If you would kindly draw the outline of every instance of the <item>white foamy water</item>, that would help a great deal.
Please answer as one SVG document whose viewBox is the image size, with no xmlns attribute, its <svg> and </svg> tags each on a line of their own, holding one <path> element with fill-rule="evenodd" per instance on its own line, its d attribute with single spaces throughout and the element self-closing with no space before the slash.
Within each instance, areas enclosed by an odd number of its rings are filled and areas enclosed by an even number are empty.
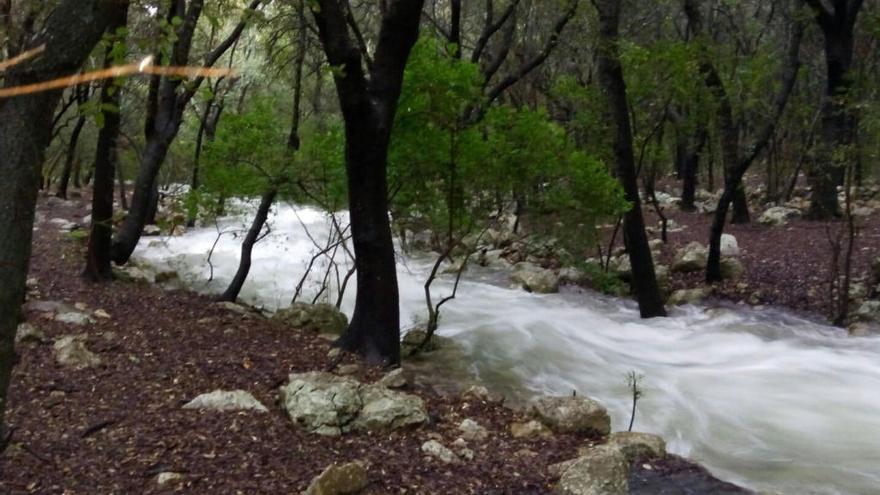
<svg viewBox="0 0 880 495">
<path fill-rule="evenodd" d="M 470 273 L 460 287 L 458 298 L 444 306 L 440 333 L 462 342 L 474 372 L 492 388 L 525 398 L 533 394 L 570 394 L 572 390 L 596 398 L 609 409 L 615 429 L 626 429 L 631 405 L 624 377 L 632 370 L 645 376 L 634 429 L 662 434 L 672 451 L 700 461 L 719 477 L 753 488 L 791 494 L 880 494 L 880 338 L 848 338 L 841 331 L 775 311 L 689 307 L 674 310 L 670 318 L 641 321 L 633 304 L 588 293 L 536 295 L 500 284 L 502 274 L 479 271 Z M 272 233 L 255 247 L 252 271 L 241 296 L 245 301 L 271 308 L 286 305 L 314 249 L 296 217 L 295 211 L 318 240 L 328 233 L 325 214 L 313 209 L 284 206 L 271 217 Z M 136 254 L 136 259 L 161 268 L 174 267 L 192 289 L 212 292 L 222 291 L 236 270 L 241 236 L 223 235 L 213 252 L 214 282 L 206 283 L 210 270 L 205 260 L 218 232 L 212 227 L 193 230 L 184 236 L 164 239 L 162 247 L 145 239 Z M 422 286 L 430 264 L 428 259 L 403 259 L 398 271 L 401 293 L 401 321 L 405 324 L 425 313 Z M 241 228 L 247 218 L 224 219 L 220 229 Z M 351 286 L 343 308 L 350 314 L 355 287 Z M 437 281 L 438 293 L 450 289 L 451 279 Z"/>
</svg>

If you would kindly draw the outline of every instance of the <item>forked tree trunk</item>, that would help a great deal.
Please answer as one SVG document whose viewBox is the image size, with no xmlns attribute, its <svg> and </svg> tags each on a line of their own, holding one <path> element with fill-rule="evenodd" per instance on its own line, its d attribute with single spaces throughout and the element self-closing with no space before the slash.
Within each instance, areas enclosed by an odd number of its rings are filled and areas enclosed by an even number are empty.
<svg viewBox="0 0 880 495">
<path fill-rule="evenodd" d="M 625 244 L 632 267 L 632 283 L 639 306 L 641 317 L 646 318 L 666 316 L 662 295 L 656 277 L 653 261 L 646 233 L 639 195 L 633 148 L 625 83 L 618 53 L 618 34 L 621 4 L 619 0 L 594 0 L 599 13 L 599 50 L 598 54 L 599 80 L 606 97 L 610 115 L 615 125 L 614 151 L 616 163 L 616 174 L 622 185 L 627 199 L 633 206 L 624 216 L 623 228 Z"/>
<path fill-rule="evenodd" d="M 384 3 L 381 24 L 370 73 L 364 73 L 362 57 L 351 38 L 343 4 L 340 0 L 320 0 L 311 5 L 325 53 L 331 66 L 343 68 L 334 72 L 334 79 L 345 124 L 346 140 L 346 165 L 350 216 L 357 271 L 357 291 L 354 313 L 347 329 L 337 342 L 340 347 L 363 355 L 370 361 L 394 365 L 400 362 L 399 319 L 399 300 L 394 249 L 388 211 L 387 170 L 387 155 L 391 129 L 402 86 L 404 69 L 410 52 L 418 37 L 423 0 L 394 0 Z"/>
</svg>

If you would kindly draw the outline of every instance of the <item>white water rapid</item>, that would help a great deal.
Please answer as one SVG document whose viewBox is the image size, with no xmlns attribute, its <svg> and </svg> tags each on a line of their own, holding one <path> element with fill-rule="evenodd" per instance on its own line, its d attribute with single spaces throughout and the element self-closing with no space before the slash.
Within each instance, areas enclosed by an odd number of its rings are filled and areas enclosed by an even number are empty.
<svg viewBox="0 0 880 495">
<path fill-rule="evenodd" d="M 536 295 L 508 287 L 502 274 L 476 271 L 466 275 L 457 298 L 444 307 L 440 333 L 458 340 L 464 347 L 472 370 L 491 388 L 517 394 L 569 394 L 573 390 L 597 399 L 610 410 L 615 430 L 626 429 L 631 404 L 624 377 L 631 370 L 643 375 L 644 397 L 640 400 L 634 429 L 658 433 L 668 440 L 670 450 L 703 463 L 718 477 L 755 489 L 788 494 L 880 494 L 880 338 L 848 338 L 843 332 L 776 311 L 693 307 L 673 310 L 670 318 L 641 321 L 632 303 L 574 291 L 555 295 Z M 288 302 L 314 248 L 297 219 L 297 214 L 318 240 L 328 232 L 325 215 L 313 209 L 282 206 L 271 217 L 272 233 L 255 247 L 252 271 L 241 295 L 245 301 L 272 309 Z M 237 266 L 241 236 L 223 235 L 213 251 L 214 281 L 206 285 L 210 270 L 205 257 L 217 237 L 214 226 L 190 231 L 181 237 L 144 239 L 135 260 L 161 269 L 173 267 L 194 290 L 218 292 L 225 288 Z M 399 265 L 402 323 L 424 315 L 423 284 L 430 261 L 426 259 L 407 259 Z M 239 228 L 250 216 L 224 219 L 220 228 Z M 444 278 L 436 284 L 441 294 L 452 282 Z M 343 307 L 351 311 L 351 296 Z"/>
</svg>

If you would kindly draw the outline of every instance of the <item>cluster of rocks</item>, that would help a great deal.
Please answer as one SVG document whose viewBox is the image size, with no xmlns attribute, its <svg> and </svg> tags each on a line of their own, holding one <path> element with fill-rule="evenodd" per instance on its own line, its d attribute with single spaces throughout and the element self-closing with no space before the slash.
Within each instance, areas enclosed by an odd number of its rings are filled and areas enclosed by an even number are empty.
<svg viewBox="0 0 880 495">
<path fill-rule="evenodd" d="M 352 431 L 385 431 L 422 424 L 429 419 L 424 401 L 420 397 L 390 389 L 380 384 L 364 384 L 354 379 L 325 372 L 308 372 L 290 375 L 288 383 L 279 390 L 281 406 L 295 423 L 308 431 L 323 435 L 338 435 Z"/>
<path fill-rule="evenodd" d="M 52 340 L 47 334 L 32 322 L 23 322 L 17 326 L 15 341 L 16 345 L 39 344 L 52 343 L 52 349 L 57 363 L 62 366 L 73 369 L 83 369 L 95 367 L 103 364 L 100 356 L 88 348 L 89 334 L 81 332 L 73 334 L 62 335 Z M 43 300 L 29 300 L 23 307 L 24 311 L 39 313 L 41 320 L 53 320 L 63 324 L 67 327 L 79 328 L 88 327 L 98 319 L 111 319 L 110 315 L 102 309 L 89 310 L 84 303 L 69 304 L 64 302 Z M 107 340 L 115 339 L 115 333 L 107 331 L 100 335 Z"/>
<path fill-rule="evenodd" d="M 851 336 L 859 337 L 880 334 L 880 256 L 872 259 L 869 273 L 854 277 L 849 288 L 850 306 L 850 320 L 847 328 Z"/>
</svg>

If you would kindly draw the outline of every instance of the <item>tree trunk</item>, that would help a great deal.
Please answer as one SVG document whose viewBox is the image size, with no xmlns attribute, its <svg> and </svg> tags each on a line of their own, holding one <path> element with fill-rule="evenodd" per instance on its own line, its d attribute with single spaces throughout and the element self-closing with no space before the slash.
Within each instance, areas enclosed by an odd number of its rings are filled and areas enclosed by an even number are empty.
<svg viewBox="0 0 880 495">
<path fill-rule="evenodd" d="M 247 278 L 251 266 L 253 246 L 258 241 L 263 228 L 267 220 L 271 208 L 277 194 L 277 189 L 271 187 L 262 197 L 258 209 L 247 234 L 242 243 L 240 261 L 238 269 L 233 279 L 228 287 L 220 297 L 220 301 L 226 301 L 235 302 Z"/>
<path fill-rule="evenodd" d="M 826 63 L 826 85 L 822 105 L 822 141 L 818 150 L 818 158 L 808 172 L 807 177 L 812 189 L 810 208 L 806 217 L 815 220 L 825 220 L 839 216 L 840 212 L 836 186 L 842 185 L 848 160 L 854 159 L 857 123 L 856 117 L 847 100 L 852 84 L 849 74 L 853 59 L 854 39 L 854 27 L 863 2 L 859 0 L 833 2 L 830 12 L 819 0 L 804 0 L 813 9 L 817 23 L 823 32 Z"/>
<path fill-rule="evenodd" d="M 147 141 L 134 188 L 129 213 L 113 241 L 112 254 L 114 263 L 122 265 L 129 260 L 151 215 L 152 195 L 156 187 L 156 179 L 170 147 L 180 128 L 186 107 L 205 78 L 198 77 L 180 90 L 182 80 L 175 77 L 163 77 L 158 83 L 153 78 L 150 87 L 145 129 Z M 193 36 L 204 5 L 204 0 L 191 0 L 187 9 L 184 1 L 175 3 L 168 16 L 183 19 L 180 24 L 170 58 L 171 65 L 188 65 Z M 241 20 L 227 38 L 205 56 L 203 65 L 211 67 L 232 46 L 242 33 L 247 21 Z M 263 0 L 252 0 L 247 9 L 256 9 Z"/>
<path fill-rule="evenodd" d="M 618 55 L 618 33 L 620 13 L 620 0 L 598 0 L 594 2 L 599 12 L 599 53 L 598 60 L 600 84 L 606 96 L 610 115 L 616 125 L 614 148 L 616 163 L 616 173 L 624 189 L 627 201 L 632 204 L 632 208 L 625 214 L 623 226 L 625 244 L 632 267 L 632 282 L 642 318 L 647 318 L 667 315 L 656 278 L 653 261 L 645 229 L 639 194 L 634 158 L 625 83 Z"/>
<path fill-rule="evenodd" d="M 12 367 L 15 359 L 14 346 L 15 335 L 20 316 L 20 307 L 25 296 L 25 284 L 31 252 L 31 245 L 36 201 L 44 152 L 51 138 L 53 112 L 61 96 L 61 91 L 56 90 L 26 95 L 0 101 L 0 177 L 0 233 L 0 307 L 0 440 L 1 444 L 7 438 L 3 422 Z M 122 2 L 106 0 L 64 0 L 57 5 L 45 21 L 32 46 L 47 45 L 44 55 L 8 70 L 5 74 L 4 86 L 9 87 L 49 80 L 76 72 L 100 38 L 112 15 Z"/>
<path fill-rule="evenodd" d="M 748 200 L 744 185 L 740 179 L 738 185 L 735 190 L 733 200 L 733 211 L 731 219 L 731 224 L 748 224 L 750 221 L 750 215 L 748 205 Z"/>
<path fill-rule="evenodd" d="M 119 195 L 120 207 L 124 210 L 128 210 L 128 200 L 127 196 L 125 180 L 123 174 L 121 166 L 116 166 L 116 174 L 118 185 L 119 191 Z"/>
<path fill-rule="evenodd" d="M 67 199 L 68 188 L 69 184 L 76 160 L 76 149 L 81 132 L 86 122 L 85 116 L 80 116 L 77 121 L 75 126 L 71 133 L 70 139 L 68 145 L 65 164 L 62 170 L 62 174 L 56 194 L 57 197 Z"/>
<path fill-rule="evenodd" d="M 118 161 L 118 144 L 121 127 L 121 113 L 120 98 L 121 88 L 118 81 L 106 80 L 103 85 L 100 98 L 102 109 L 113 109 L 104 111 L 104 123 L 98 135 L 94 167 L 94 180 L 90 232 L 86 257 L 86 266 L 83 275 L 94 282 L 112 280 L 113 276 L 111 255 L 114 183 Z M 112 66 L 113 60 L 109 47 L 105 55 L 105 67 Z M 110 28 L 125 26 L 125 15 L 122 15 L 120 23 Z"/>
<path fill-rule="evenodd" d="M 349 206 L 358 285 L 354 313 L 347 329 L 337 342 L 340 347 L 364 355 L 368 361 L 394 365 L 400 362 L 399 317 L 399 300 L 394 249 L 388 211 L 387 170 L 387 155 L 391 129 L 402 87 L 404 70 L 411 49 L 418 37 L 423 0 L 393 0 L 384 4 L 381 26 L 369 75 L 365 74 L 360 51 L 351 40 L 344 7 L 339 0 L 320 0 L 311 6 L 325 53 L 331 66 L 343 68 L 333 75 L 345 124 L 346 142 L 346 164 Z"/>
</svg>

